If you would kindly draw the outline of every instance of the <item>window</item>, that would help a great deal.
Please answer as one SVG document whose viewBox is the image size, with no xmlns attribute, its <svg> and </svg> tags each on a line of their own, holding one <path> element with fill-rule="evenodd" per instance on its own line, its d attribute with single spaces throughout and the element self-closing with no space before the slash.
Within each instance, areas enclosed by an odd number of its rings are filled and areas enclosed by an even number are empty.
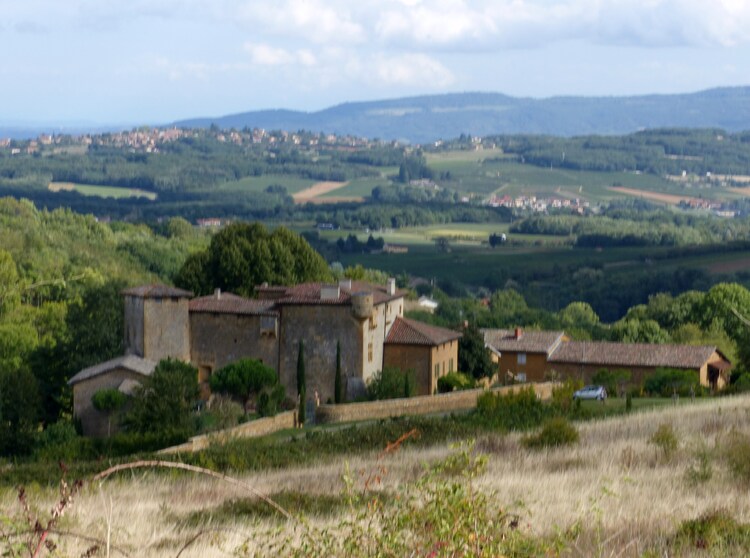
<svg viewBox="0 0 750 558">
<path fill-rule="evenodd" d="M 368 362 L 372 362 L 373 360 L 373 344 L 371 341 L 368 345 Z"/>
<path fill-rule="evenodd" d="M 369 323 L 369 328 L 371 329 L 375 329 L 377 326 L 377 314 L 373 314 L 370 318 Z"/>
<path fill-rule="evenodd" d="M 440 366 L 439 363 L 434 365 L 434 373 L 435 377 L 439 377 Z"/>
<path fill-rule="evenodd" d="M 520 373 L 516 375 L 516 380 L 519 382 L 526 382 L 527 380 L 526 373 Z"/>
<path fill-rule="evenodd" d="M 454 361 L 452 357 L 449 362 L 449 372 L 453 372 L 454 370 Z"/>
<path fill-rule="evenodd" d="M 278 326 L 278 322 L 277 317 L 273 316 L 261 316 L 260 321 L 260 334 L 275 337 L 277 336 Z"/>
<path fill-rule="evenodd" d="M 526 363 L 526 353 L 518 353 L 517 358 L 517 363 L 520 365 L 525 365 Z"/>
</svg>

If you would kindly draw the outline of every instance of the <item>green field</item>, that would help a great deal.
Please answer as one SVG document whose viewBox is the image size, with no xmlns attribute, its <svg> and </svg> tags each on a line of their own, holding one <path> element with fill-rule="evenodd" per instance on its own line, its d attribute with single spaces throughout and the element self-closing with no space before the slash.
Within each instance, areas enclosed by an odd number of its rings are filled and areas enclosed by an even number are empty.
<svg viewBox="0 0 750 558">
<path fill-rule="evenodd" d="M 344 187 L 327 193 L 319 198 L 342 197 L 370 197 L 373 187 L 380 186 L 388 186 L 392 184 L 390 180 L 384 177 L 372 178 L 374 177 L 366 177 L 352 180 Z"/>
<path fill-rule="evenodd" d="M 711 248 L 682 250 L 671 247 L 617 247 L 601 249 L 576 248 L 564 243 L 569 240 L 565 237 L 508 234 L 508 244 L 491 249 L 486 242 L 490 233 L 508 232 L 508 225 L 472 224 L 452 224 L 412 228 L 383 233 L 373 232 L 374 237 L 382 236 L 386 242 L 410 246 L 408 254 L 343 254 L 340 261 L 346 266 L 360 264 L 367 268 L 379 269 L 396 274 L 405 272 L 421 277 L 449 278 L 467 285 L 480 286 L 493 274 L 510 271 L 531 276 L 547 276 L 556 270 L 588 268 L 601 270 L 609 276 L 620 274 L 635 274 L 654 271 L 673 271 L 680 268 L 702 270 L 714 275 L 750 271 L 750 250 L 718 252 Z M 447 237 L 450 242 L 450 252 L 440 252 L 433 241 L 438 237 Z M 320 235 L 332 241 L 347 234 L 341 231 L 326 231 Z M 359 240 L 366 240 L 368 233 L 358 233 Z"/>
<path fill-rule="evenodd" d="M 267 175 L 247 177 L 240 180 L 227 182 L 219 185 L 218 191 L 241 192 L 251 192 L 255 193 L 262 192 L 270 185 L 279 185 L 285 187 L 287 191 L 290 195 L 310 187 L 317 182 L 316 180 L 295 177 L 286 175 L 276 175 L 271 174 Z"/>
<path fill-rule="evenodd" d="M 75 191 L 85 196 L 91 196 L 106 197 L 118 199 L 137 197 L 143 197 L 153 201 L 157 199 L 156 193 L 138 189 L 117 187 L 108 186 L 53 182 L 49 186 L 49 191 Z"/>
<path fill-rule="evenodd" d="M 582 198 L 592 202 L 606 202 L 616 198 L 629 197 L 624 194 L 610 191 L 611 185 L 690 197 L 702 197 L 712 199 L 733 199 L 742 195 L 727 188 L 720 187 L 708 188 L 704 186 L 678 183 L 655 175 L 632 172 L 605 172 L 581 171 L 559 168 L 544 168 L 520 162 L 512 157 L 504 157 L 499 149 L 483 151 L 458 151 L 427 155 L 429 166 L 438 173 L 440 185 L 457 191 L 482 195 L 498 194 L 514 197 L 522 195 L 553 196 L 571 198 Z M 449 178 L 444 175 L 450 173 Z"/>
</svg>

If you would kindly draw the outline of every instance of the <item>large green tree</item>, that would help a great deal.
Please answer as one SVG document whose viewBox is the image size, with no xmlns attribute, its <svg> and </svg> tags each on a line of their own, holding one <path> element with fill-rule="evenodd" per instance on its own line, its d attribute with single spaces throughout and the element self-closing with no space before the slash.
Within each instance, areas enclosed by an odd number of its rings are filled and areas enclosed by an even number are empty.
<svg viewBox="0 0 750 558">
<path fill-rule="evenodd" d="M 209 381 L 212 392 L 226 393 L 242 400 L 243 408 L 247 413 L 247 405 L 250 400 L 259 396 L 264 389 L 270 388 L 278 383 L 278 377 L 274 369 L 264 364 L 259 360 L 246 358 L 238 360 L 220 369 L 210 377 Z"/>
<path fill-rule="evenodd" d="M 33 447 L 34 436 L 38 429 L 39 409 L 39 399 L 37 383 L 32 373 L 24 368 L 9 370 L 0 368 L 0 455 L 16 455 L 28 453 Z"/>
<path fill-rule="evenodd" d="M 141 433 L 152 432 L 160 433 L 169 432 L 179 432 L 189 435 L 194 429 L 192 418 L 193 407 L 199 396 L 199 388 L 197 378 L 197 369 L 190 365 L 179 360 L 167 359 L 159 362 L 151 376 L 147 377 L 133 395 L 132 407 L 126 418 L 126 423 L 129 428 Z"/>
<path fill-rule="evenodd" d="M 228 226 L 214 236 L 208 249 L 194 254 L 189 257 L 175 278 L 175 284 L 199 294 L 209 294 L 216 287 L 242 295 L 251 296 L 256 286 L 264 282 L 272 284 L 291 285 L 309 281 L 325 281 L 331 279 L 331 274 L 325 261 L 301 236 L 283 227 L 277 228 L 269 232 L 264 225 L 257 223 L 235 223 Z"/>
<path fill-rule="evenodd" d="M 474 323 L 464 329 L 463 336 L 459 339 L 458 354 L 458 366 L 460 371 L 477 379 L 485 377 L 491 377 L 495 371 L 495 367 L 492 362 L 489 352 L 485 345 L 484 338 L 481 332 Z"/>
</svg>

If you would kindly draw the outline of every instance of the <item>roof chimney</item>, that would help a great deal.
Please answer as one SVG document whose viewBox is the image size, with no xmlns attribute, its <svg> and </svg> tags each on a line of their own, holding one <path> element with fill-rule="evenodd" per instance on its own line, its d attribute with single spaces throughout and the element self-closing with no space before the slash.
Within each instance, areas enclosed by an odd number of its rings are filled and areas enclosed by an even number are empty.
<svg viewBox="0 0 750 558">
<path fill-rule="evenodd" d="M 350 290 L 352 289 L 352 281 L 351 277 L 346 279 L 340 279 L 339 282 L 339 286 L 341 289 Z"/>
<path fill-rule="evenodd" d="M 515 339 L 521 339 L 523 335 L 523 331 L 520 327 L 516 327 L 518 328 L 515 328 Z"/>
<path fill-rule="evenodd" d="M 339 285 L 322 285 L 320 292 L 320 301 L 329 300 L 338 300 L 340 296 L 340 289 Z"/>
<path fill-rule="evenodd" d="M 387 293 L 390 297 L 391 296 L 395 295 L 396 291 L 396 282 L 395 278 L 388 278 L 387 283 Z"/>
<path fill-rule="evenodd" d="M 219 300 L 221 299 L 221 290 L 220 288 L 216 288 L 214 294 L 216 299 Z"/>
</svg>

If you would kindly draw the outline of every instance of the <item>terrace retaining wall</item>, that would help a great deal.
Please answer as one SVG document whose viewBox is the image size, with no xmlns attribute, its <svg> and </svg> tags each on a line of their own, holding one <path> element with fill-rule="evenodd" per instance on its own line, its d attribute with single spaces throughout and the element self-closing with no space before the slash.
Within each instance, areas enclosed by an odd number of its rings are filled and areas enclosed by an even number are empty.
<svg viewBox="0 0 750 558">
<path fill-rule="evenodd" d="M 487 390 L 481 389 L 474 389 L 443 394 L 414 397 L 410 398 L 346 404 L 342 405 L 321 405 L 316 410 L 316 423 L 334 423 L 381 419 L 413 415 L 420 415 L 446 413 L 476 409 L 478 397 Z M 511 393 L 525 388 L 532 387 L 540 399 L 551 399 L 552 390 L 557 384 L 549 382 L 536 384 L 521 384 L 491 389 L 492 393 Z"/>
<path fill-rule="evenodd" d="M 294 428 L 296 424 L 296 411 L 287 411 L 271 417 L 263 418 L 247 422 L 232 428 L 193 437 L 183 444 L 163 449 L 157 453 L 166 454 L 192 452 L 198 451 L 206 448 L 213 443 L 225 443 L 234 439 L 243 438 L 259 437 L 282 430 Z"/>
</svg>

